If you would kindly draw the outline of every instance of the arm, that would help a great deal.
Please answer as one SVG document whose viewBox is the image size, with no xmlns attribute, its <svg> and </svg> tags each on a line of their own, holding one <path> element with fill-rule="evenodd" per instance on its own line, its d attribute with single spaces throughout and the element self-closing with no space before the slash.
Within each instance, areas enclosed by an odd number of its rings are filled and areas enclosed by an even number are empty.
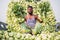
<svg viewBox="0 0 60 40">
<path fill-rule="evenodd" d="M 36 17 L 36 18 L 41 24 L 43 22 L 42 19 L 39 18 L 37 14 Z"/>
</svg>

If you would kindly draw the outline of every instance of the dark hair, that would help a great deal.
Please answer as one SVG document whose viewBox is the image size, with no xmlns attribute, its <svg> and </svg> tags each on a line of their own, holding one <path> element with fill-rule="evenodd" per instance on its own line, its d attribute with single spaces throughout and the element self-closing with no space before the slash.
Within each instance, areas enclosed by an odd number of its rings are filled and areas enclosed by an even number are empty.
<svg viewBox="0 0 60 40">
<path fill-rule="evenodd" d="M 33 10 L 33 7 L 29 5 L 28 4 L 28 8 L 32 8 Z"/>
</svg>

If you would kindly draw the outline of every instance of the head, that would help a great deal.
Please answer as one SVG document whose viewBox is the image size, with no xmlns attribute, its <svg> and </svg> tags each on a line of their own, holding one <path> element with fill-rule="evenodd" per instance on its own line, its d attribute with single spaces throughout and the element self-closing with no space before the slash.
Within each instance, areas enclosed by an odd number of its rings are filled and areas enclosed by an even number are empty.
<svg viewBox="0 0 60 40">
<path fill-rule="evenodd" d="M 27 11 L 31 16 L 33 13 L 33 7 L 32 6 L 28 6 Z"/>
</svg>

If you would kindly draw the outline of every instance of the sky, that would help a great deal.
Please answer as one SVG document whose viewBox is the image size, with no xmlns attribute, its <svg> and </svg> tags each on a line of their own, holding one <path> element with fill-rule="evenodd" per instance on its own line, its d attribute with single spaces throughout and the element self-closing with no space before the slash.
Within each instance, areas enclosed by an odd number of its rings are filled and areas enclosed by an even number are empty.
<svg viewBox="0 0 60 40">
<path fill-rule="evenodd" d="M 58 22 L 60 22 L 60 0 L 50 0 L 51 7 L 53 8 L 54 14 L 57 21 Z"/>
<path fill-rule="evenodd" d="M 6 13 L 8 6 L 9 0 L 0 0 L 0 21 L 5 22 L 6 22 Z"/>
<path fill-rule="evenodd" d="M 8 6 L 8 2 L 9 4 L 10 0 L 0 0 L 0 21 L 5 22 L 6 22 L 6 13 Z M 58 22 L 60 22 L 60 3 L 59 5 L 60 1 L 60 0 L 50 0 L 51 7 L 53 8 L 54 14 L 57 21 Z"/>
</svg>

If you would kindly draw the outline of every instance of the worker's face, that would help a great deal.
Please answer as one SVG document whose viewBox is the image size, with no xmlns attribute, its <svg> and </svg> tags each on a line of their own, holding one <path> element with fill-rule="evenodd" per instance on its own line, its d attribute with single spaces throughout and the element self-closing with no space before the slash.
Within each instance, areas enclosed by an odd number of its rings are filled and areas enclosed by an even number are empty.
<svg viewBox="0 0 60 40">
<path fill-rule="evenodd" d="M 33 13 L 33 9 L 32 8 L 28 8 L 27 11 L 30 15 L 31 14 Z"/>
</svg>

